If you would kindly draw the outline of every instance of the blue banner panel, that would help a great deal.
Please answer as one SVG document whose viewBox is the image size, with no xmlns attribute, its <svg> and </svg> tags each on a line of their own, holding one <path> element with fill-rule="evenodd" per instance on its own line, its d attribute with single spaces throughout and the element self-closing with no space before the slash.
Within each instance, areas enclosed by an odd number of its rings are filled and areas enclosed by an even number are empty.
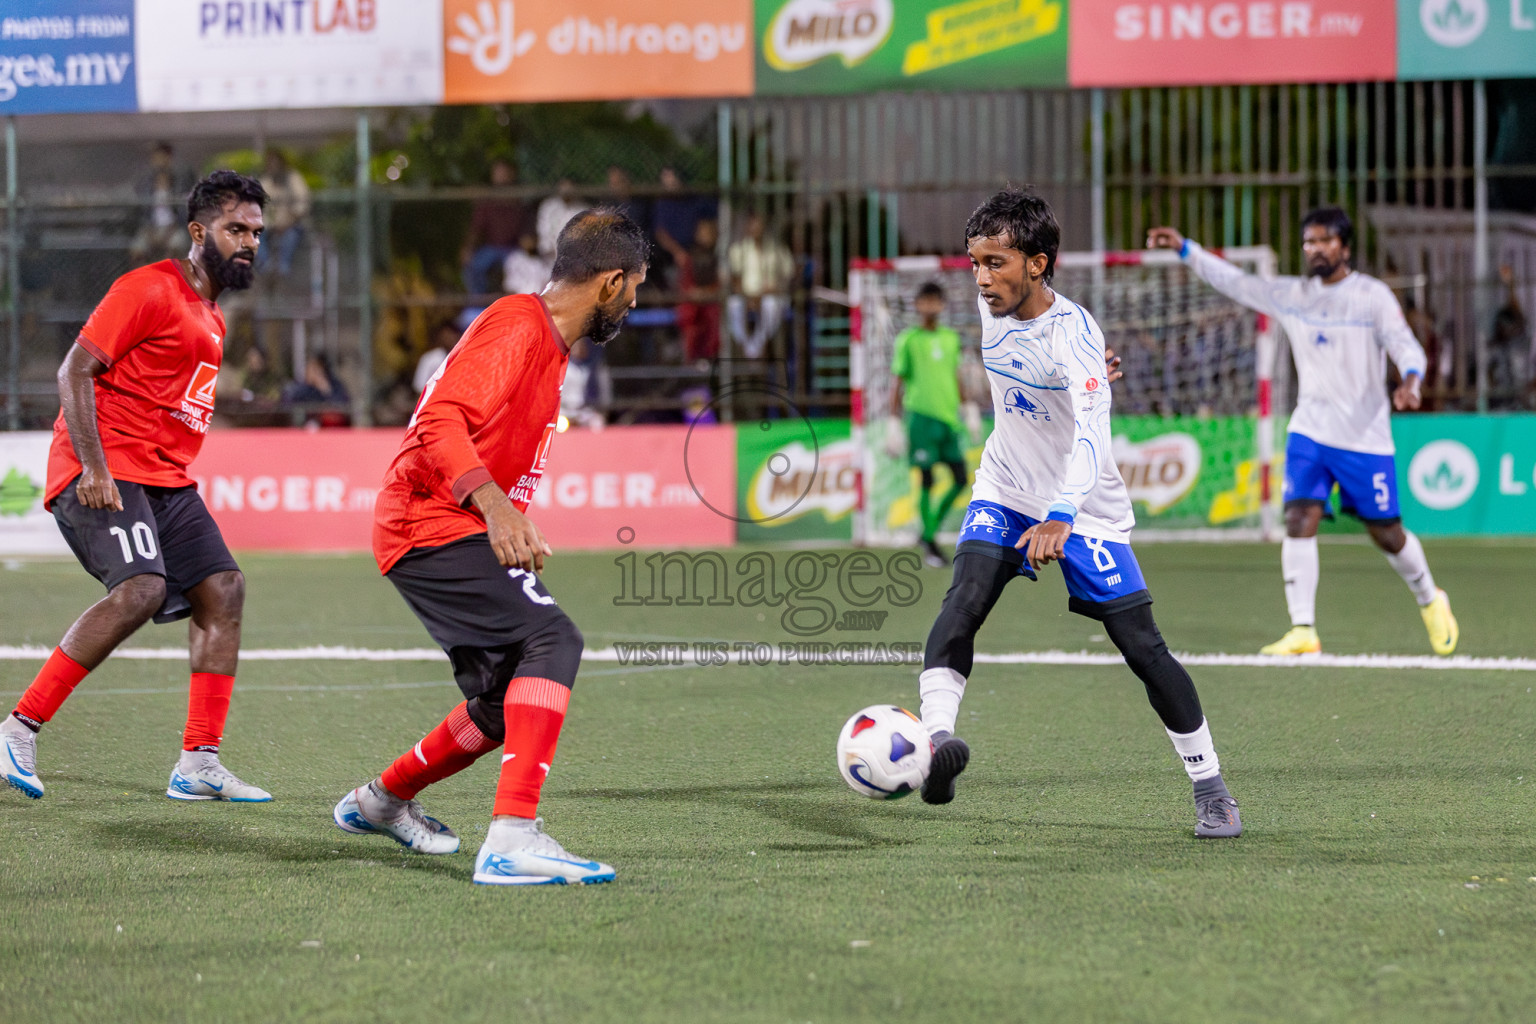
<svg viewBox="0 0 1536 1024">
<path fill-rule="evenodd" d="M 137 110 L 133 0 L 5 0 L 0 10 L 0 115 Z"/>
</svg>

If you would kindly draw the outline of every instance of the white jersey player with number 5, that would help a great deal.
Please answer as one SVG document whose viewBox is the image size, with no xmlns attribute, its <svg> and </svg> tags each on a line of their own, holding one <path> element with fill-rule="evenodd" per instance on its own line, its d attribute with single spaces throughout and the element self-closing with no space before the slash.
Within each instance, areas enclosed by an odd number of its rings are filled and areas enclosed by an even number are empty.
<svg viewBox="0 0 1536 1024">
<path fill-rule="evenodd" d="M 1248 274 L 1168 226 L 1149 231 L 1148 246 L 1176 249 L 1195 274 L 1234 300 L 1278 320 L 1290 342 L 1299 380 L 1298 405 L 1289 422 L 1284 487 L 1286 538 L 1282 545 L 1282 569 L 1292 628 L 1281 639 L 1261 649 L 1267 655 L 1307 654 L 1322 650 L 1314 611 L 1319 568 L 1317 532 L 1335 484 L 1339 486 L 1342 510 L 1359 518 L 1416 598 L 1434 652 L 1447 656 L 1455 650 L 1460 631 L 1444 591 L 1437 588 L 1418 538 L 1402 527 L 1399 511 L 1385 363 L 1389 355 L 1403 378 L 1390 400 L 1397 409 L 1418 409 L 1426 359 L 1390 289 L 1381 281 L 1349 268 L 1352 225 L 1342 209 L 1324 206 L 1303 219 L 1303 247 L 1308 276 L 1263 278 Z"/>
<path fill-rule="evenodd" d="M 1228 791 L 1193 680 L 1167 647 L 1153 619 L 1151 597 L 1128 539 L 1134 520 L 1125 485 L 1110 454 L 1110 382 L 1103 336 L 1087 310 L 1050 289 L 1061 229 L 1044 199 L 1010 188 L 994 195 L 975 210 L 966 226 L 966 242 L 978 290 L 983 329 L 982 355 L 992 389 L 996 424 L 988 440 L 957 545 L 951 585 L 927 641 L 919 684 L 923 721 L 934 743 L 931 767 L 920 791 L 925 802 L 949 803 L 969 759 L 969 746 L 955 734 L 958 710 L 974 662 L 974 637 L 1007 585 L 1021 574 L 1033 580 L 1037 570 L 1059 561 L 1073 612 L 1098 620 L 1144 688 L 1193 784 L 1197 837 L 1233 838 L 1243 831 L 1238 806 Z"/>
</svg>

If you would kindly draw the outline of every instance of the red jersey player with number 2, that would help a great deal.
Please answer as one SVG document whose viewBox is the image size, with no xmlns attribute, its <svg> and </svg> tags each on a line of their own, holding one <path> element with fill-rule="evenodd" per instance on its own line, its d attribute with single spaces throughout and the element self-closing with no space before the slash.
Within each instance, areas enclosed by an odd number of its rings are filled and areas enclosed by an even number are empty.
<svg viewBox="0 0 1536 1024">
<path fill-rule="evenodd" d="M 187 801 L 269 802 L 270 794 L 237 778 L 220 763 L 218 753 L 233 688 L 239 646 L 245 579 L 185 470 L 198 453 L 209 425 L 226 326 L 216 302 L 223 291 L 251 286 L 267 196 L 257 180 L 220 170 L 197 183 L 188 199 L 189 257 L 150 264 L 118 278 L 89 318 L 58 373 L 61 408 L 50 451 L 45 499 L 74 555 L 109 591 L 73 624 L 0 729 L 0 773 L 10 785 L 36 800 L 45 794 L 35 768 L 36 736 L 83 678 L 146 621 L 167 622 L 189 617 L 191 689 L 181 756 L 171 775 L 166 796 Z"/>
<path fill-rule="evenodd" d="M 399 452 L 386 473 L 375 511 L 374 549 L 380 567 L 448 656 L 464 698 L 435 729 L 372 781 L 342 797 L 332 817 L 345 832 L 386 835 L 417 853 L 451 854 L 461 845 L 453 830 L 423 813 L 415 795 L 499 747 L 503 752 L 491 823 L 475 864 L 474 883 L 501 885 L 592 883 L 613 880 L 613 867 L 571 855 L 543 831 L 537 811 L 541 786 L 550 769 L 583 649 L 583 637 L 536 576 L 551 548 L 524 512 L 544 471 L 559 412 L 560 393 L 571 343 L 585 336 L 600 345 L 614 337 L 646 275 L 650 246 L 641 228 L 617 210 L 593 209 L 573 217 L 559 235 L 550 283 L 540 295 L 512 295 L 496 301 L 472 324 L 424 390 Z"/>
</svg>

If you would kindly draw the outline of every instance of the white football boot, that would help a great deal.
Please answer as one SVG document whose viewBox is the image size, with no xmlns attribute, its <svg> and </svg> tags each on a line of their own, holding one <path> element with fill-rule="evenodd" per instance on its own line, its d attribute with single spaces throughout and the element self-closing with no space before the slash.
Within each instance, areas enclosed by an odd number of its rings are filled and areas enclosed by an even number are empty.
<svg viewBox="0 0 1536 1024">
<path fill-rule="evenodd" d="M 220 800 L 232 802 L 270 802 L 271 794 L 238 778 L 220 763 L 217 754 L 202 752 L 186 752 L 172 772 L 166 794 L 168 798 L 185 801 L 199 801 Z"/>
<path fill-rule="evenodd" d="M 40 799 L 44 793 L 44 787 L 35 770 L 36 733 L 8 713 L 0 724 L 0 773 L 7 783 L 32 799 Z"/>
<path fill-rule="evenodd" d="M 542 831 L 542 818 L 535 818 L 525 824 L 499 821 L 493 823 L 477 856 L 473 880 L 476 884 L 501 885 L 591 884 L 613 881 L 616 870 L 610 865 L 575 857 Z"/>
<path fill-rule="evenodd" d="M 371 790 L 373 783 L 348 793 L 334 808 L 333 819 L 339 828 L 353 834 L 376 834 L 386 836 L 415 852 L 436 855 L 451 854 L 458 851 L 461 842 L 453 830 L 438 820 L 424 814 L 418 801 L 385 797 Z"/>
</svg>

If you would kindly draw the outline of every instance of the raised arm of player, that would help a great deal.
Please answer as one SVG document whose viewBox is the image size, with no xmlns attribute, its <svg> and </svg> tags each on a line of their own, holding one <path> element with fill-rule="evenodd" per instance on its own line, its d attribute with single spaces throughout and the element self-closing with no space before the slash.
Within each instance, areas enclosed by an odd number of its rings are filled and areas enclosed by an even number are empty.
<svg viewBox="0 0 1536 1024">
<path fill-rule="evenodd" d="M 1382 345 L 1397 368 L 1402 378 L 1392 397 L 1394 408 L 1399 411 L 1416 410 L 1421 406 L 1420 386 L 1428 365 L 1424 350 L 1408 325 L 1395 296 L 1385 284 L 1372 282 L 1380 286 L 1372 289 L 1372 302 L 1378 343 Z"/>
<path fill-rule="evenodd" d="M 1147 247 L 1174 249 L 1194 273 L 1220 292 L 1255 311 L 1269 315 L 1278 315 L 1277 295 L 1280 288 L 1289 287 L 1283 278 L 1264 278 L 1248 273 L 1217 255 L 1206 250 L 1195 241 L 1187 238 L 1172 227 L 1155 227 L 1148 232 Z"/>
<path fill-rule="evenodd" d="M 1103 459 L 1110 457 L 1110 398 L 1107 380 L 1109 373 L 1102 334 L 1087 312 L 1078 310 L 1078 318 L 1067 328 L 1059 318 L 1053 325 L 1053 355 L 1065 371 L 1074 412 L 1074 429 L 1064 481 L 1050 504 L 1046 521 L 1025 531 L 1018 542 L 1031 566 L 1037 568 L 1062 557 L 1079 508 L 1099 480 Z"/>
<path fill-rule="evenodd" d="M 62 414 L 75 452 L 83 468 L 76 491 L 79 502 L 88 508 L 122 510 L 121 496 L 110 474 L 100 436 L 96 411 L 94 383 L 96 378 L 109 369 L 108 365 L 79 343 L 72 346 L 58 372 L 57 379 Z"/>
</svg>

